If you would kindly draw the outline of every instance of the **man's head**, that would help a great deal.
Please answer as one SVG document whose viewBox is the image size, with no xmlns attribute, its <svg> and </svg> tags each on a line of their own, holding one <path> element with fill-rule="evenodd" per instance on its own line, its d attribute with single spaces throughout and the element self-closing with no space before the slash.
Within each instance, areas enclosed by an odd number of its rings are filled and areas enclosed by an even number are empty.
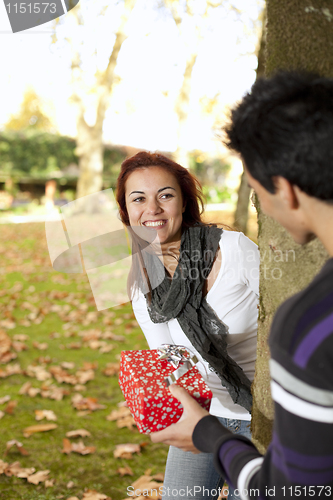
<svg viewBox="0 0 333 500">
<path fill-rule="evenodd" d="M 227 145 L 240 154 L 249 173 L 266 190 L 271 193 L 276 193 L 276 177 L 282 177 L 308 195 L 323 201 L 333 202 L 333 79 L 324 78 L 309 73 L 289 72 L 280 72 L 271 78 L 258 80 L 253 86 L 250 93 L 232 111 L 231 122 L 225 129 L 227 136 Z"/>
</svg>

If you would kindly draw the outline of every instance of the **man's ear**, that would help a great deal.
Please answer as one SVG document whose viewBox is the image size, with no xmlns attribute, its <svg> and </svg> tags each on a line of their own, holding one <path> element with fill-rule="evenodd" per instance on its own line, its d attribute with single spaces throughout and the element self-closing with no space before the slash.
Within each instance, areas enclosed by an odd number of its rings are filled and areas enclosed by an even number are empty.
<svg viewBox="0 0 333 500">
<path fill-rule="evenodd" d="M 291 183 L 285 178 L 281 176 L 274 176 L 273 181 L 275 186 L 276 192 L 279 196 L 280 200 L 284 203 L 291 209 L 297 209 L 299 206 L 299 202 L 297 189 L 295 189 L 296 186 Z"/>
</svg>

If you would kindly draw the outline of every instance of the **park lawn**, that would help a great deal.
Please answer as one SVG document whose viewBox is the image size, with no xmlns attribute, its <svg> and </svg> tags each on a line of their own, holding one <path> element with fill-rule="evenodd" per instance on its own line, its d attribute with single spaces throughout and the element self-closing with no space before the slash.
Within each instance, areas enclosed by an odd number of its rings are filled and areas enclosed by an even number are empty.
<svg viewBox="0 0 333 500">
<path fill-rule="evenodd" d="M 43 500 L 76 497 L 81 499 L 87 489 L 95 490 L 117 500 L 127 498 L 127 487 L 151 468 L 151 475 L 163 473 L 167 452 L 167 446 L 153 444 L 147 436 L 139 433 L 137 429 L 117 428 L 117 422 L 105 419 L 112 410 L 119 410 L 118 403 L 125 400 L 118 386 L 118 375 L 108 376 L 102 373 L 108 363 L 117 363 L 122 350 L 148 348 L 145 339 L 135 320 L 129 303 L 103 311 L 97 311 L 88 280 L 85 274 L 62 274 L 52 269 L 47 249 L 43 223 L 30 223 L 13 225 L 0 225 L 1 236 L 0 291 L 0 327 L 15 343 L 18 335 L 27 335 L 26 340 L 21 340 L 27 349 L 20 351 L 20 344 L 12 344 L 10 351 L 18 356 L 7 363 L 0 364 L 0 399 L 7 395 L 12 399 L 0 405 L 0 409 L 5 414 L 0 420 L 1 435 L 0 446 L 0 459 L 10 464 L 19 460 L 21 467 L 33 467 L 38 471 L 49 470 L 48 479 L 54 479 L 54 485 L 49 487 L 42 483 L 35 485 L 15 476 L 0 475 L 0 500 Z M 74 363 L 74 367 L 66 370 L 70 374 L 74 374 L 88 362 L 93 368 L 94 378 L 85 383 L 78 391 L 74 391 L 74 385 L 57 382 L 53 377 L 51 383 L 69 392 L 59 401 L 37 395 L 33 397 L 19 392 L 24 383 L 29 382 L 33 388 L 42 389 L 48 382 L 33 377 L 33 370 L 40 370 L 40 378 L 54 366 L 58 366 L 64 362 Z M 62 454 L 63 442 L 67 432 L 77 429 L 85 429 L 91 433 L 91 437 L 69 438 L 72 443 L 83 441 L 86 447 L 95 446 L 96 452 L 85 455 L 76 453 Z M 84 397 L 96 398 L 96 403 L 106 407 L 92 411 L 74 409 L 71 400 L 72 396 L 79 393 Z M 132 459 L 114 458 L 113 453 L 117 444 L 123 443 L 142 444 L 140 454 L 134 453 Z M 110 332 L 124 337 L 124 341 L 105 339 L 106 346 L 113 345 L 109 353 L 100 352 L 103 347 L 96 347 L 94 336 Z M 42 423 L 56 423 L 58 428 L 24 437 L 23 428 Z M 43 420 L 35 421 L 35 410 L 53 410 L 57 418 L 56 422 Z M 6 443 L 11 440 L 18 440 L 29 454 L 22 456 L 16 446 L 11 447 L 6 455 Z M 22 373 L 5 376 L 6 370 L 19 363 Z M 132 469 L 133 475 L 121 476 L 117 470 L 128 466 Z M 18 403 L 10 412 L 12 400 Z M 83 341 L 82 332 L 86 332 L 87 340 Z"/>
</svg>

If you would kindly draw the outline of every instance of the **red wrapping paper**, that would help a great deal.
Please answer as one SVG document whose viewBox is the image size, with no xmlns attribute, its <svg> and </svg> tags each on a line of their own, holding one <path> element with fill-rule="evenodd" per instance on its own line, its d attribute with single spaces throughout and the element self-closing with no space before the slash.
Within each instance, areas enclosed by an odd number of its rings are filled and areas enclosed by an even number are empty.
<svg viewBox="0 0 333 500">
<path fill-rule="evenodd" d="M 176 369 L 170 362 L 158 359 L 159 355 L 158 350 L 139 350 L 137 351 L 122 351 L 119 378 L 119 384 L 130 410 L 141 433 L 155 432 L 163 429 L 176 422 L 181 417 L 183 410 L 181 403 L 172 396 L 165 383 L 164 379 L 173 373 Z M 176 384 L 186 389 L 189 394 L 204 408 L 208 411 L 211 403 L 212 393 L 195 366 L 177 380 Z"/>
</svg>

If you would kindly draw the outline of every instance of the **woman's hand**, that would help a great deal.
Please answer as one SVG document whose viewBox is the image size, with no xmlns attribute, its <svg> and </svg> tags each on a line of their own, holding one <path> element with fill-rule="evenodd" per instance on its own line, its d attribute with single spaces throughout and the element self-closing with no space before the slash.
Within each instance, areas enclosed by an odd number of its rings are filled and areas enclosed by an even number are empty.
<svg viewBox="0 0 333 500">
<path fill-rule="evenodd" d="M 174 384 L 172 384 L 169 389 L 172 395 L 180 401 L 184 408 L 183 414 L 178 422 L 169 426 L 161 431 L 150 434 L 151 440 L 155 443 L 159 442 L 177 447 L 185 451 L 190 451 L 193 453 L 200 453 L 198 449 L 193 445 L 192 436 L 194 429 L 200 419 L 210 414 L 205 410 L 188 394 L 186 390 Z"/>
</svg>

